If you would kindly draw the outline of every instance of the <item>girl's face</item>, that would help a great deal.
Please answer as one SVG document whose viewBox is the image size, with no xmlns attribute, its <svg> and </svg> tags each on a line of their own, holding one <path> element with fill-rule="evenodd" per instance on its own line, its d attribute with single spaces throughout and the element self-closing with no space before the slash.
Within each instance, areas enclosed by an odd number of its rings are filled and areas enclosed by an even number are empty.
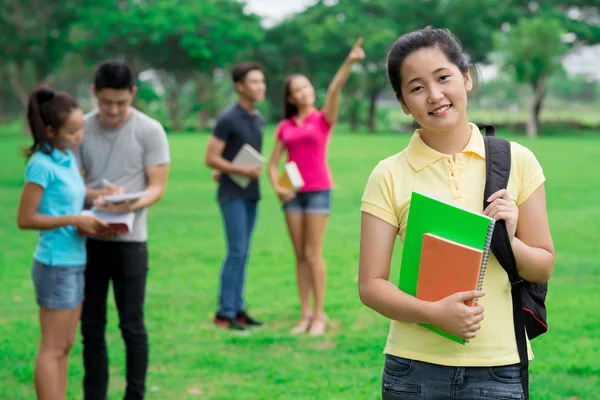
<svg viewBox="0 0 600 400">
<path fill-rule="evenodd" d="M 50 127 L 48 133 L 51 141 L 54 148 L 63 151 L 67 149 L 76 150 L 83 140 L 83 135 L 84 117 L 81 109 L 77 108 L 72 111 L 61 128 L 56 131 Z"/>
<path fill-rule="evenodd" d="M 402 99 L 401 104 L 405 114 L 410 115 L 427 131 L 448 131 L 454 129 L 462 122 L 466 122 L 467 98 L 467 93 L 471 91 L 473 86 L 469 71 L 465 74 L 461 73 L 457 66 L 451 62 L 439 48 L 424 48 L 411 53 L 404 61 L 401 68 L 401 89 Z"/>
<path fill-rule="evenodd" d="M 298 107 L 303 106 L 309 105 L 313 105 L 315 101 L 315 92 L 313 87 L 310 82 L 306 77 L 302 76 L 297 76 L 290 81 L 289 88 L 289 96 L 288 101 Z"/>
</svg>

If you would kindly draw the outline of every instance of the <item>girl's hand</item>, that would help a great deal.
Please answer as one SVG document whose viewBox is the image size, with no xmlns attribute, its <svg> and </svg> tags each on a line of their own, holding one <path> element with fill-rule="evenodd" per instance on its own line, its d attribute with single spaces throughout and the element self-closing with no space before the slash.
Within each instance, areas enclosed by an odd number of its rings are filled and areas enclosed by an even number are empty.
<svg viewBox="0 0 600 400">
<path fill-rule="evenodd" d="M 93 216 L 77 216 L 76 223 L 76 227 L 89 234 L 95 234 L 103 228 L 108 228 L 108 224 L 105 222 Z"/>
<path fill-rule="evenodd" d="M 491 203 L 484 211 L 484 214 L 496 220 L 503 219 L 505 222 L 511 244 L 515 236 L 519 214 L 519 210 L 516 204 L 512 200 L 507 190 L 506 189 L 502 189 L 491 195 L 487 201 Z"/>
<path fill-rule="evenodd" d="M 465 304 L 466 301 L 484 296 L 486 292 L 478 291 L 471 291 L 467 292 L 461 292 L 454 294 L 434 303 L 435 311 L 433 322 L 434 326 L 447 332 L 465 339 L 470 339 L 474 338 L 481 327 L 481 322 L 484 318 L 484 310 L 481 305 L 469 306 Z"/>
<path fill-rule="evenodd" d="M 351 50 L 347 58 L 350 62 L 354 63 L 363 60 L 366 56 L 364 51 L 361 46 L 364 40 L 361 36 L 356 41 Z"/>
<path fill-rule="evenodd" d="M 292 190 L 281 188 L 277 188 L 276 192 L 282 204 L 283 204 L 287 203 L 295 198 L 295 194 Z"/>
</svg>

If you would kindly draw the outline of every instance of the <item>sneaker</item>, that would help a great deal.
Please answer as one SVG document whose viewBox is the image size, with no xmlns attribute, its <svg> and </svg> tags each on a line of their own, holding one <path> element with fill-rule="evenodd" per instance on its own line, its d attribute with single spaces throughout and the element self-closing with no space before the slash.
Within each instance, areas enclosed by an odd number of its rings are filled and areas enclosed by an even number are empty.
<svg viewBox="0 0 600 400">
<path fill-rule="evenodd" d="M 236 318 L 237 322 L 243 326 L 253 326 L 258 327 L 263 325 L 263 322 L 256 320 L 251 317 L 244 311 L 239 311 L 236 316 Z"/>
<path fill-rule="evenodd" d="M 213 321 L 216 326 L 222 328 L 234 330 L 239 331 L 243 331 L 247 330 L 245 326 L 241 324 L 236 320 L 218 315 L 216 315 Z"/>
</svg>

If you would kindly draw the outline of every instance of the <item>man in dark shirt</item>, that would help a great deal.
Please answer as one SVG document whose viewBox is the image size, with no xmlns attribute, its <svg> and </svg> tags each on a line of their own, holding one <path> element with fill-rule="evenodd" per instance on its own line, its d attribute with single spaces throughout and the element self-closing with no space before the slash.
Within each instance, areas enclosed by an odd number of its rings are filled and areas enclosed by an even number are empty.
<svg viewBox="0 0 600 400">
<path fill-rule="evenodd" d="M 205 161 L 208 166 L 218 171 L 220 176 L 217 199 L 222 214 L 227 241 L 227 251 L 221 269 L 219 290 L 218 309 L 214 319 L 215 326 L 239 330 L 245 330 L 247 326 L 258 326 L 262 323 L 250 317 L 246 311 L 245 302 L 243 298 L 247 263 L 251 239 L 256 219 L 258 202 L 260 198 L 259 184 L 258 179 L 262 171 L 262 167 L 242 167 L 234 165 L 232 161 L 244 144 L 248 144 L 260 153 L 262 149 L 262 139 L 264 122 L 258 111 L 254 107 L 257 102 L 264 100 L 266 89 L 265 80 L 261 67 L 254 63 L 242 63 L 235 66 L 232 71 L 232 79 L 238 95 L 238 101 L 219 116 L 215 127 L 207 145 Z M 251 183 L 244 189 L 228 177 L 232 174 L 243 175 L 250 179 Z"/>
</svg>

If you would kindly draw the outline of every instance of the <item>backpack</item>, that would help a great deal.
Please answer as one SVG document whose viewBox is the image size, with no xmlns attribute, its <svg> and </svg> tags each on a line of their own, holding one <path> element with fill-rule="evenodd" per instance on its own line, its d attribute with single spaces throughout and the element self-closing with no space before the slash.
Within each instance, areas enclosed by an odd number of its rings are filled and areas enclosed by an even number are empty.
<svg viewBox="0 0 600 400">
<path fill-rule="evenodd" d="M 513 306 L 513 319 L 522 375 L 525 398 L 529 399 L 528 361 L 527 346 L 525 332 L 531 340 L 547 332 L 548 328 L 545 301 L 548 289 L 548 283 L 538 284 L 523 280 L 518 274 L 515 257 L 510 244 L 506 226 L 504 220 L 498 220 L 495 224 L 490 248 L 507 274 L 510 282 Z M 491 195 L 499 190 L 507 188 L 511 166 L 511 149 L 509 141 L 495 136 L 495 128 L 490 125 L 477 125 L 481 130 L 485 129 L 486 134 L 484 139 L 486 158 L 486 180 L 483 204 L 485 210 L 489 204 L 487 200 Z"/>
</svg>

